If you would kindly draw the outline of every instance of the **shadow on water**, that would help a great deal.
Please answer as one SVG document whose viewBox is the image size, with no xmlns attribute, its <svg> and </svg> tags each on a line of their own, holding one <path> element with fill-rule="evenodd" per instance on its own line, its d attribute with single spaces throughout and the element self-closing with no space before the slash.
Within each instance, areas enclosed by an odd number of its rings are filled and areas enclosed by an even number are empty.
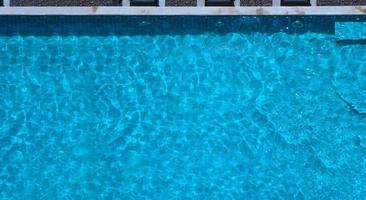
<svg viewBox="0 0 366 200">
<path fill-rule="evenodd" d="M 356 45 L 366 45 L 366 39 L 343 39 L 341 40 L 337 40 L 336 43 L 341 46 Z"/>
<path fill-rule="evenodd" d="M 351 20 L 366 21 L 366 17 L 351 17 L 309 16 L 225 16 L 1 16 L 0 21 L 1 26 L 0 35 L 4 36 L 21 35 L 38 35 L 42 36 L 61 35 L 81 35 L 94 36 L 117 35 L 162 35 L 167 34 L 171 35 L 200 34 L 207 32 L 211 32 L 217 34 L 224 34 L 233 32 L 248 33 L 258 32 L 263 33 L 270 33 L 283 32 L 291 34 L 300 34 L 310 32 L 330 34 L 335 34 L 334 25 L 335 21 L 346 20 Z"/>
</svg>

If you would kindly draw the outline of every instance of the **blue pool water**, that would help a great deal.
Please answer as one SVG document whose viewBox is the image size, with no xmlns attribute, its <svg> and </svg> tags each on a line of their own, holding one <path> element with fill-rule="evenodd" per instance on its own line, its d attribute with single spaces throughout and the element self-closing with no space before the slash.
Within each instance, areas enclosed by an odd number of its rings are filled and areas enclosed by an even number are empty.
<svg viewBox="0 0 366 200">
<path fill-rule="evenodd" d="M 0 17 L 0 199 L 256 199 L 364 199 L 366 195 L 366 44 L 364 39 L 347 39 L 336 34 L 335 23 L 366 21 L 363 17 L 113 17 Z"/>
</svg>

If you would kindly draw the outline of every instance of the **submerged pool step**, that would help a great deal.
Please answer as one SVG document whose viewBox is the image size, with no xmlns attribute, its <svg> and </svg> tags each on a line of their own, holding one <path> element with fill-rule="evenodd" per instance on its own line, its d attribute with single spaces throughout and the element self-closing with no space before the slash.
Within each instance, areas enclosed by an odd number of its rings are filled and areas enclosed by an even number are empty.
<svg viewBox="0 0 366 200">
<path fill-rule="evenodd" d="M 336 22 L 335 25 L 335 33 L 336 37 L 340 40 L 366 40 L 366 22 Z"/>
</svg>

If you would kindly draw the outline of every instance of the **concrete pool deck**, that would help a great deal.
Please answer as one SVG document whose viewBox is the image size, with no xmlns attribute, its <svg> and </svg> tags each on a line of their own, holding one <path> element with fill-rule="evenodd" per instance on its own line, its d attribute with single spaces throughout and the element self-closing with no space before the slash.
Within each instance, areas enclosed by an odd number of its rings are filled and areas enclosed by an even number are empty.
<svg viewBox="0 0 366 200">
<path fill-rule="evenodd" d="M 199 16 L 220 15 L 256 15 L 260 16 L 265 15 L 366 15 L 366 6 L 321 6 L 299 7 L 281 7 L 277 6 L 265 7 L 241 7 L 237 6 L 233 7 L 163 7 L 165 6 L 157 7 L 133 7 L 127 6 L 105 7 L 101 6 L 97 7 L 12 7 L 7 6 L 3 7 L 0 7 L 0 15 L 195 15 Z"/>
</svg>

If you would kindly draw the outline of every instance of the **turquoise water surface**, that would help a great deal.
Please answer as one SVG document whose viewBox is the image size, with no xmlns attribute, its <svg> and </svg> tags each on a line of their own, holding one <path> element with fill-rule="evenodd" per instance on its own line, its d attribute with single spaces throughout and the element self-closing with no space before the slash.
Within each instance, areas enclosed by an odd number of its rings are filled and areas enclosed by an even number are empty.
<svg viewBox="0 0 366 200">
<path fill-rule="evenodd" d="M 354 29 L 342 26 L 343 32 L 335 30 L 335 23 L 366 21 L 364 17 L 109 17 L 0 17 L 0 199 L 231 199 L 365 199 L 366 192 L 366 38 L 347 38 Z"/>
</svg>

